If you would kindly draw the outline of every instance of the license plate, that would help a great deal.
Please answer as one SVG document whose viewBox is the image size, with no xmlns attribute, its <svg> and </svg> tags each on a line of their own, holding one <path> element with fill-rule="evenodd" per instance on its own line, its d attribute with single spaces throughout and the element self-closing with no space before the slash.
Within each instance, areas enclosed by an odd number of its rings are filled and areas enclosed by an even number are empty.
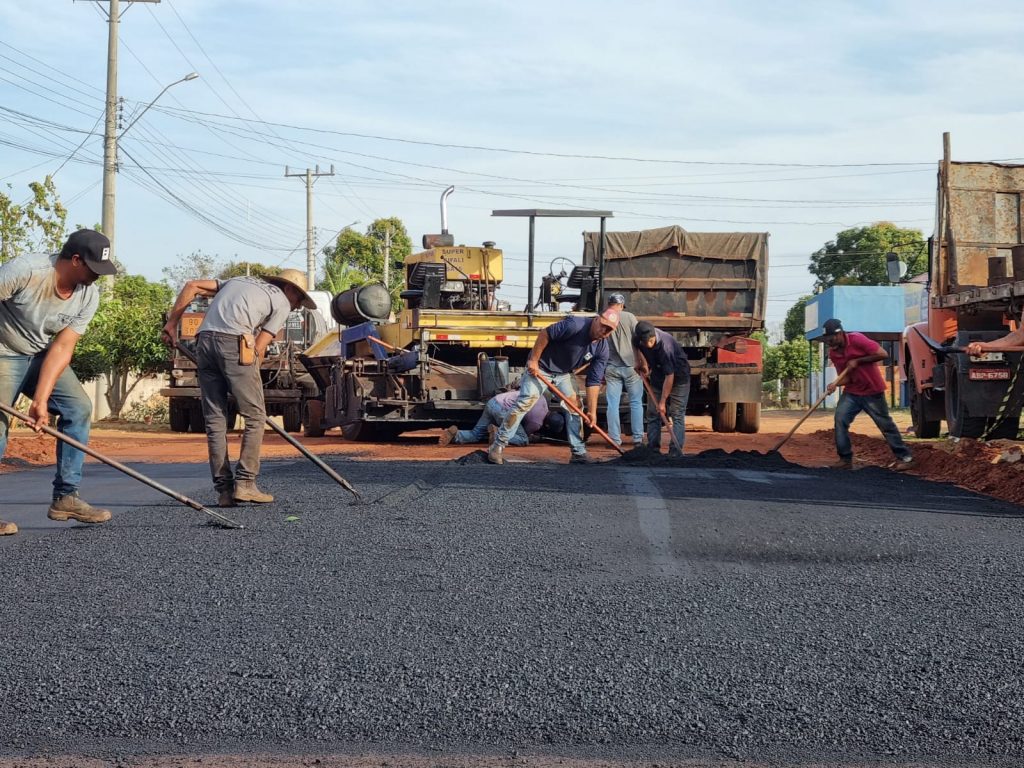
<svg viewBox="0 0 1024 768">
<path fill-rule="evenodd" d="M 191 338 L 195 337 L 202 322 L 204 317 L 203 315 L 186 315 L 182 317 L 180 326 L 181 328 L 179 335 L 182 338 Z"/>
<path fill-rule="evenodd" d="M 1009 369 L 969 369 L 969 380 L 1007 380 L 1011 377 Z"/>
</svg>

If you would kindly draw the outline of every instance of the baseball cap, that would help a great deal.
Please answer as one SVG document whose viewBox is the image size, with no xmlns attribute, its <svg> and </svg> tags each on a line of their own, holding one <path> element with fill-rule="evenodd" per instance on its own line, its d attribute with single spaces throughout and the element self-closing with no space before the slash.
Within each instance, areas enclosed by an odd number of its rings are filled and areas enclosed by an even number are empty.
<svg viewBox="0 0 1024 768">
<path fill-rule="evenodd" d="M 825 321 L 823 325 L 823 336 L 831 336 L 843 330 L 841 320 L 832 318 Z"/>
<path fill-rule="evenodd" d="M 91 270 L 98 275 L 114 275 L 117 271 L 116 265 L 110 258 L 110 240 L 103 234 L 93 229 L 82 229 L 70 234 L 60 253 L 60 258 L 69 259 L 78 254 Z"/>
<path fill-rule="evenodd" d="M 645 342 L 650 338 L 656 336 L 656 329 L 649 321 L 641 321 L 637 323 L 634 334 L 637 341 L 641 342 Z"/>
<path fill-rule="evenodd" d="M 613 329 L 617 328 L 619 324 L 619 312 L 611 309 L 607 309 L 599 315 L 601 322 L 605 325 Z"/>
<path fill-rule="evenodd" d="M 609 305 L 621 305 L 625 306 L 626 302 L 624 294 L 619 293 L 613 293 L 609 295 L 607 303 Z"/>
</svg>

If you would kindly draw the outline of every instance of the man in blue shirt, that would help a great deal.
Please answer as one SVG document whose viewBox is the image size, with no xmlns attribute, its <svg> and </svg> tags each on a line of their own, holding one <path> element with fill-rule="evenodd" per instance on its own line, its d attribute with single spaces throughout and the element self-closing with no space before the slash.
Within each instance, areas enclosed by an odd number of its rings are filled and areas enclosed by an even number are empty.
<svg viewBox="0 0 1024 768">
<path fill-rule="evenodd" d="M 660 453 L 661 417 L 671 419 L 673 433 L 678 449 L 670 447 L 668 456 L 681 457 L 685 437 L 685 415 L 690 388 L 690 366 L 685 353 L 675 338 L 646 321 L 637 323 L 634 339 L 637 355 L 638 370 L 643 377 L 649 375 L 652 389 L 657 397 L 657 402 L 649 402 L 646 419 L 648 440 L 648 448 Z"/>
<path fill-rule="evenodd" d="M 542 372 L 567 398 L 574 399 L 576 395 L 573 379 L 575 370 L 589 365 L 586 380 L 588 423 L 597 423 L 597 400 L 608 357 L 607 339 L 619 324 L 619 317 L 617 311 L 609 309 L 594 318 L 570 316 L 540 331 L 527 360 L 527 371 L 522 378 L 519 397 L 504 421 L 488 451 L 487 460 L 495 464 L 503 464 L 503 451 L 518 428 L 521 421 L 548 389 L 536 376 Z M 568 419 L 571 463 L 594 463 L 587 453 L 582 437 L 582 419 L 562 404 Z"/>
</svg>

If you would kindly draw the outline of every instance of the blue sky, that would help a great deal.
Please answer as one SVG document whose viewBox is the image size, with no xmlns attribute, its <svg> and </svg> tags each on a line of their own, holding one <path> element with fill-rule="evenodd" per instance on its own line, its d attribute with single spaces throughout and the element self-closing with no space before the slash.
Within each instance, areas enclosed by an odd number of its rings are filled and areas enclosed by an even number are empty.
<svg viewBox="0 0 1024 768">
<path fill-rule="evenodd" d="M 319 246 L 348 223 L 397 214 L 414 237 L 439 230 L 438 196 L 449 183 L 458 187 L 449 204 L 449 225 L 458 242 L 497 241 L 508 259 L 505 296 L 520 306 L 525 299 L 526 222 L 491 218 L 492 209 L 542 207 L 607 208 L 617 212 L 610 228 L 630 230 L 677 224 L 694 231 L 769 231 L 771 254 L 769 320 L 776 322 L 813 281 L 805 270 L 810 254 L 842 229 L 886 219 L 931 233 L 935 175 L 943 130 L 951 131 L 954 159 L 979 160 L 1024 158 L 1024 56 L 1019 45 L 1024 6 L 1014 2 L 703 3 L 687 2 L 368 2 L 329 0 L 167 0 L 130 5 L 122 17 L 119 92 L 125 100 L 125 124 L 167 84 L 194 70 L 201 78 L 174 86 L 127 132 L 118 180 L 117 251 L 128 270 L 157 280 L 163 267 L 192 251 L 305 268 L 305 197 L 303 184 L 283 172 L 334 164 L 336 175 L 315 185 L 314 213 Z M 55 170 L 85 138 L 84 146 L 55 178 L 74 225 L 99 222 L 107 24 L 95 2 L 0 3 L 0 108 L 0 131 L 0 180 L 20 200 L 29 182 Z M 556 256 L 579 259 L 583 221 L 553 220 L 538 224 L 538 273 Z"/>
</svg>

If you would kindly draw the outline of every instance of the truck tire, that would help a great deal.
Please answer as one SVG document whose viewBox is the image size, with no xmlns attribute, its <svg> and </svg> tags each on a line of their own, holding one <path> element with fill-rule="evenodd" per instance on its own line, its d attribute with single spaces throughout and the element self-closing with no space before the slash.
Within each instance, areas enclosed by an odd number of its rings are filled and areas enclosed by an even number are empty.
<svg viewBox="0 0 1024 768">
<path fill-rule="evenodd" d="M 282 414 L 283 427 L 286 432 L 295 433 L 302 431 L 301 408 L 299 403 L 292 403 L 284 406 Z"/>
<path fill-rule="evenodd" d="M 191 432 L 198 434 L 205 433 L 205 420 L 203 414 L 201 402 L 197 400 L 189 403 L 189 428 Z"/>
<path fill-rule="evenodd" d="M 362 442 L 376 440 L 376 434 L 375 425 L 362 421 L 341 425 L 342 436 L 347 440 Z"/>
<path fill-rule="evenodd" d="M 312 399 L 305 401 L 304 437 L 320 437 L 324 435 L 323 418 L 324 403 L 321 400 Z"/>
<path fill-rule="evenodd" d="M 960 396 L 960 370 L 954 355 L 950 355 L 945 364 L 945 400 L 946 418 L 950 437 L 962 437 L 977 438 L 981 437 L 985 430 L 987 419 L 983 417 L 970 417 L 966 415 L 965 403 Z"/>
<path fill-rule="evenodd" d="M 928 402 L 924 394 L 916 391 L 916 383 L 913 370 L 908 370 L 907 375 L 907 383 L 910 394 L 910 407 L 914 436 L 920 439 L 931 439 L 939 437 L 941 429 L 941 420 L 929 420 L 927 416 L 928 411 L 927 406 Z"/>
<path fill-rule="evenodd" d="M 761 411 L 761 403 L 740 403 L 737 426 L 740 433 L 753 434 L 759 432 Z"/>
<path fill-rule="evenodd" d="M 737 402 L 723 402 L 712 406 L 712 425 L 713 431 L 721 433 L 731 433 L 736 431 L 737 419 Z"/>
<path fill-rule="evenodd" d="M 188 432 L 190 423 L 190 404 L 187 400 L 171 397 L 169 404 L 169 414 L 170 428 L 175 432 L 180 433 L 184 433 Z"/>
</svg>

